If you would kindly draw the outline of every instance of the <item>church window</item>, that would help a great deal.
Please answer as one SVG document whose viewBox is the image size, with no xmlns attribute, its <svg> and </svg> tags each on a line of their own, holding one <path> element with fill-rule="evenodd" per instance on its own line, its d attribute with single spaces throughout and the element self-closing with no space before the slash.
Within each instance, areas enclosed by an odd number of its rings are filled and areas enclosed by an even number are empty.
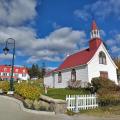
<svg viewBox="0 0 120 120">
<path fill-rule="evenodd" d="M 60 71 L 58 74 L 58 83 L 62 83 L 62 76 Z"/>
<path fill-rule="evenodd" d="M 106 57 L 105 53 L 101 51 L 99 54 L 99 64 L 106 64 Z"/>
<path fill-rule="evenodd" d="M 74 69 L 72 69 L 71 75 L 71 79 L 72 81 L 76 81 L 76 70 Z"/>
<path fill-rule="evenodd" d="M 102 71 L 100 71 L 100 77 L 108 79 L 108 72 Z"/>
</svg>

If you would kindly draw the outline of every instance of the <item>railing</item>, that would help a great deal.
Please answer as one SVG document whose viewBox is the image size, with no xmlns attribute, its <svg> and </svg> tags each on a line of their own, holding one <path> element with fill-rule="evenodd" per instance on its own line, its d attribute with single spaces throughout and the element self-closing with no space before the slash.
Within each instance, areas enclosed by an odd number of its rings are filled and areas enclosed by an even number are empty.
<svg viewBox="0 0 120 120">
<path fill-rule="evenodd" d="M 92 109 L 99 107 L 98 106 L 97 98 L 96 94 L 92 94 L 90 95 L 67 95 L 66 97 L 67 105 L 67 109 L 72 111 L 77 112 L 81 110 Z"/>
</svg>

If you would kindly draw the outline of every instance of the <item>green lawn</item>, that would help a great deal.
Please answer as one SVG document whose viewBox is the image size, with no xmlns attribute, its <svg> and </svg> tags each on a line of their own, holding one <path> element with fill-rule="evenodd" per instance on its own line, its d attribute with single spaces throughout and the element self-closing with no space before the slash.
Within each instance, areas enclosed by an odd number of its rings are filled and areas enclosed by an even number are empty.
<svg viewBox="0 0 120 120">
<path fill-rule="evenodd" d="M 48 93 L 44 95 L 46 95 L 53 98 L 57 99 L 61 99 L 65 100 L 67 94 L 68 95 L 76 95 L 89 94 L 89 91 L 88 91 L 84 89 L 76 89 L 62 88 L 56 88 L 58 89 L 54 88 L 50 88 L 49 90 L 48 88 Z"/>
</svg>

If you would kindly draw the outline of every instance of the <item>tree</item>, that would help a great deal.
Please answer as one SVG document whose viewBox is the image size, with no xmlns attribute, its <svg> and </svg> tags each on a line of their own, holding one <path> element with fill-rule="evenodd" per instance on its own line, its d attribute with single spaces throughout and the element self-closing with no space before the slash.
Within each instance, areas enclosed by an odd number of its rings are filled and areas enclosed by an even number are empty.
<svg viewBox="0 0 120 120">
<path fill-rule="evenodd" d="M 28 69 L 29 71 L 30 78 L 43 78 L 46 72 L 45 65 L 45 63 L 43 63 L 41 69 L 37 64 L 33 64 L 31 68 Z"/>
<path fill-rule="evenodd" d="M 37 64 L 33 64 L 31 68 L 29 68 L 29 72 L 30 78 L 38 78 L 39 76 L 39 71 L 40 73 L 39 66 Z"/>
<path fill-rule="evenodd" d="M 42 66 L 41 72 L 42 78 L 45 76 L 46 71 L 45 67 L 45 63 L 43 61 Z"/>
<path fill-rule="evenodd" d="M 116 57 L 118 58 L 114 58 L 114 61 L 117 67 L 118 67 L 118 71 L 120 71 L 120 58 Z"/>
</svg>

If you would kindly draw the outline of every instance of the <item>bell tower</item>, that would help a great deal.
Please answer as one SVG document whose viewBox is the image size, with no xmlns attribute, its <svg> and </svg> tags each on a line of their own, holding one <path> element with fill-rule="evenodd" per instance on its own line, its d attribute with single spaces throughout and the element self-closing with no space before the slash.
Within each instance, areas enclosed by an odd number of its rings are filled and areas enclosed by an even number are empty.
<svg viewBox="0 0 120 120">
<path fill-rule="evenodd" d="M 92 24 L 91 28 L 92 26 L 91 30 L 92 28 L 91 33 L 91 41 L 90 39 L 89 44 L 90 50 L 94 50 L 94 49 L 98 48 L 98 47 L 101 43 L 102 41 L 100 37 L 100 33 L 95 21 L 93 21 Z"/>
<path fill-rule="evenodd" d="M 91 39 L 98 38 L 100 38 L 100 33 L 95 21 L 93 21 L 92 23 L 91 30 L 92 28 L 90 35 L 91 33 Z"/>
</svg>

